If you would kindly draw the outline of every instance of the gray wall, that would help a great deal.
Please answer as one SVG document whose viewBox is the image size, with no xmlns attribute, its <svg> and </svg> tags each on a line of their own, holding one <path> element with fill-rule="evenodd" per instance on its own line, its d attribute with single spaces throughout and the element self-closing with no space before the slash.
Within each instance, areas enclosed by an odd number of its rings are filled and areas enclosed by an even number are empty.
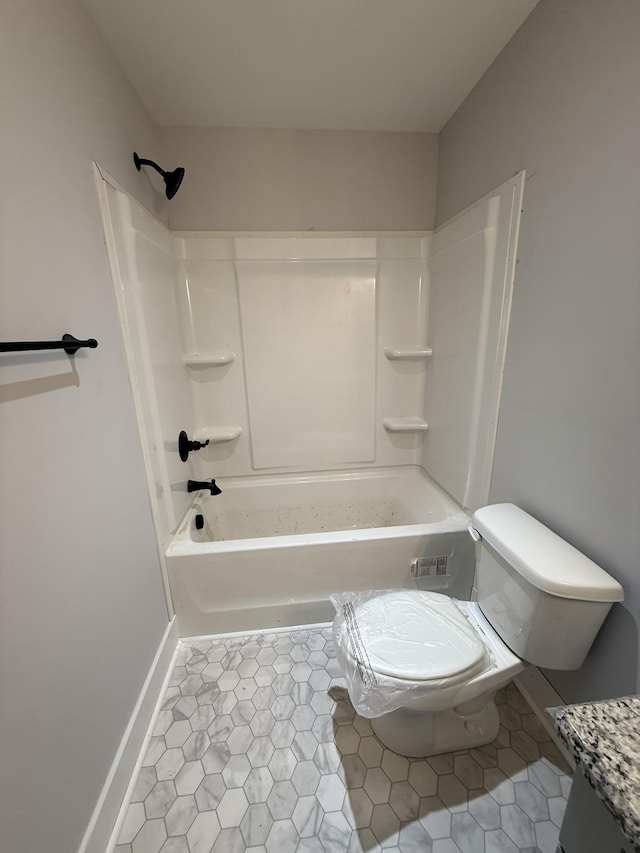
<svg viewBox="0 0 640 853">
<path fill-rule="evenodd" d="M 640 613 L 640 351 L 640 4 L 634 0 L 542 0 L 441 133 L 437 220 L 444 221 L 523 167 L 527 172 L 520 250 L 490 500 L 516 502 L 553 528 L 615 576 L 625 586 L 626 602 L 614 608 L 585 666 L 576 673 L 547 673 L 567 702 L 633 692 L 638 688 L 638 617 Z"/>
<path fill-rule="evenodd" d="M 0 847 L 4 853 L 73 853 L 78 847 L 168 620 L 118 315 L 104 243 L 92 168 L 93 158 L 149 207 L 159 209 L 159 197 L 131 163 L 131 151 L 156 151 L 155 129 L 76 0 L 24 0 L 2 4 L 0 99 L 2 111 L 0 298 L 0 340 L 57 338 L 65 332 L 98 338 L 99 349 L 77 354 L 74 372 L 65 353 L 0 357 Z"/>
<path fill-rule="evenodd" d="M 183 164 L 187 169 L 185 181 L 170 207 L 170 223 L 173 230 L 318 230 L 428 230 L 434 227 L 438 134 L 342 131 L 284 130 L 245 128 L 190 128 L 158 127 L 168 168 Z"/>
</svg>

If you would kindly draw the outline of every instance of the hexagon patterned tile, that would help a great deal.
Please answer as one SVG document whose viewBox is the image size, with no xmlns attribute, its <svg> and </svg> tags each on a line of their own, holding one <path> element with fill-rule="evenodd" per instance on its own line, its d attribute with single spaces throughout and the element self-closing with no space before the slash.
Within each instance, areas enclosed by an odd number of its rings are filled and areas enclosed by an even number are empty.
<svg viewBox="0 0 640 853">
<path fill-rule="evenodd" d="M 558 834 L 571 782 L 570 770 L 515 685 L 506 688 L 497 695 L 502 726 L 496 741 L 488 746 L 421 759 L 407 759 L 384 748 L 373 734 L 369 721 L 355 714 L 335 660 L 330 627 L 316 627 L 240 637 L 184 640 L 141 767 L 115 853 L 367 853 L 372 850 L 399 853 L 556 853 Z"/>
</svg>

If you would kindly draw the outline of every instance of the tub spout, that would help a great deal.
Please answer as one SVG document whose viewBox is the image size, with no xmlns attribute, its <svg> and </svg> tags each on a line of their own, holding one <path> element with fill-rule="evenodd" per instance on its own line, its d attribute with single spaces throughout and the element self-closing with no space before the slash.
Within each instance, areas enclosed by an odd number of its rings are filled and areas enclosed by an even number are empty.
<svg viewBox="0 0 640 853">
<path fill-rule="evenodd" d="M 210 495 L 218 495 L 222 493 L 222 490 L 216 485 L 215 478 L 210 481 L 202 481 L 188 480 L 187 485 L 187 491 L 192 492 L 206 489 L 210 490 Z"/>
</svg>

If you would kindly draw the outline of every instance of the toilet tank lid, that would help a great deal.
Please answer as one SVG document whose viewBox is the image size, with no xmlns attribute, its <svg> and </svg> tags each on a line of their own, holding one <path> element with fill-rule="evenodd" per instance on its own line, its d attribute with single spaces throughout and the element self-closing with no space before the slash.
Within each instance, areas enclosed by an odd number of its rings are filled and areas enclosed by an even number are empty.
<svg viewBox="0 0 640 853">
<path fill-rule="evenodd" d="M 623 600 L 624 592 L 620 584 L 599 566 L 540 522 L 513 504 L 506 503 L 487 506 L 476 511 L 473 516 L 473 525 L 490 546 L 531 584 L 541 590 L 560 597 L 586 601 L 614 602 Z"/>
</svg>

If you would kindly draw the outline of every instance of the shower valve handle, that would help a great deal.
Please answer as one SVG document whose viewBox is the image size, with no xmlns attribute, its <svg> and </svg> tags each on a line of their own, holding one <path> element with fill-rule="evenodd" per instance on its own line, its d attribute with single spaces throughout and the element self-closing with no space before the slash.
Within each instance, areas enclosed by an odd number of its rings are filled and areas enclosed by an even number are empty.
<svg viewBox="0 0 640 853">
<path fill-rule="evenodd" d="M 209 440 L 202 442 L 195 440 L 189 440 L 187 433 L 184 430 L 179 433 L 178 442 L 178 448 L 180 457 L 183 462 L 187 461 L 190 452 L 193 452 L 205 447 L 209 444 Z"/>
</svg>

